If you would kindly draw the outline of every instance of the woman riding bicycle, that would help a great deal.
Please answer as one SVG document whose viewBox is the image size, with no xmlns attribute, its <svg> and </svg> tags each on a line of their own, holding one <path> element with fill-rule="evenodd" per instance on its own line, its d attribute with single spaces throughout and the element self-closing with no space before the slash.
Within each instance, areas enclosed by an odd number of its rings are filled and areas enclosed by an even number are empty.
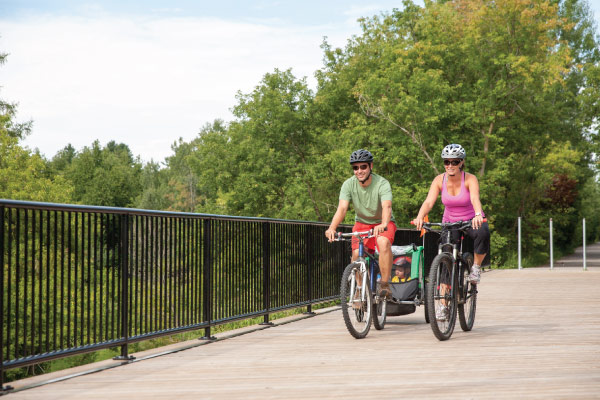
<svg viewBox="0 0 600 400">
<path fill-rule="evenodd" d="M 480 266 L 489 250 L 490 233 L 488 223 L 484 220 L 485 216 L 483 212 L 479 194 L 479 184 L 476 176 L 464 171 L 466 152 L 460 144 L 450 144 L 443 148 L 441 155 L 443 159 L 446 172 L 435 177 L 431 185 L 427 198 L 423 203 L 417 216 L 413 221 L 419 231 L 422 228 L 425 216 L 431 211 L 441 191 L 442 202 L 445 207 L 442 222 L 452 222 L 472 220 L 471 226 L 466 232 L 474 241 L 474 263 L 468 278 L 471 283 L 476 284 L 480 283 Z"/>
</svg>

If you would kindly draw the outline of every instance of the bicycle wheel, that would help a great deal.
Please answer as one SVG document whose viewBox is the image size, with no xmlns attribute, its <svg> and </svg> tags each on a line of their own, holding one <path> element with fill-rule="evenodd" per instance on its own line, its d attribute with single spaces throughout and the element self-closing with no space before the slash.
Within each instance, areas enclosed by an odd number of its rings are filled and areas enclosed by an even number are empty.
<svg viewBox="0 0 600 400">
<path fill-rule="evenodd" d="M 453 258 L 447 254 L 443 253 L 436 256 L 433 261 L 431 266 L 426 299 L 428 313 L 431 327 L 434 334 L 441 341 L 449 339 L 453 332 L 456 320 L 456 297 L 452 295 L 452 280 Z"/>
<path fill-rule="evenodd" d="M 385 327 L 387 312 L 387 300 L 381 300 L 377 303 L 373 303 L 372 309 L 373 319 L 373 324 L 376 330 L 381 330 Z"/>
<path fill-rule="evenodd" d="M 473 328 L 476 312 L 477 290 L 477 285 L 471 284 L 468 280 L 468 276 L 470 273 L 471 266 L 473 265 L 473 255 L 469 253 L 465 253 L 463 256 L 463 264 L 461 270 L 461 275 L 459 278 L 462 282 L 461 298 L 458 305 L 458 313 L 460 325 L 463 331 L 469 331 Z"/>
<path fill-rule="evenodd" d="M 428 279 L 425 278 L 424 261 L 424 257 L 421 257 L 421 266 L 420 264 L 421 271 L 420 275 L 422 280 L 421 284 L 423 285 L 422 296 L 424 310 L 425 321 L 428 325 L 430 322 L 428 311 L 427 294 L 427 283 Z"/>
<path fill-rule="evenodd" d="M 360 263 L 351 263 L 345 269 L 342 277 L 340 293 L 342 314 L 346 326 L 350 334 L 354 337 L 358 339 L 364 338 L 368 333 L 371 325 L 372 297 L 370 288 L 368 284 L 368 275 L 365 284 L 357 285 L 357 278 L 360 277 Z"/>
<path fill-rule="evenodd" d="M 427 294 L 427 285 L 424 280 L 423 284 L 424 285 L 424 294 L 425 292 L 424 301 L 424 309 L 425 321 L 428 325 L 430 322 L 429 313 L 428 309 Z"/>
</svg>

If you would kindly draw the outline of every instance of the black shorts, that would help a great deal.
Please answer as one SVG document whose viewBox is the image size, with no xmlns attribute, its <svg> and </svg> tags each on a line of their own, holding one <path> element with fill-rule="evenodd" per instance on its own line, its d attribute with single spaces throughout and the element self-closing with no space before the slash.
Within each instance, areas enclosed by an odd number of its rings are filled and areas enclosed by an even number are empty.
<svg viewBox="0 0 600 400">
<path fill-rule="evenodd" d="M 488 254 L 490 249 L 490 232 L 488 223 L 484 222 L 479 229 L 474 229 L 471 227 L 467 228 L 466 231 L 467 235 L 473 240 L 474 244 L 474 253 L 479 254 Z M 461 232 L 457 230 L 452 230 L 452 240 L 459 243 Z"/>
</svg>

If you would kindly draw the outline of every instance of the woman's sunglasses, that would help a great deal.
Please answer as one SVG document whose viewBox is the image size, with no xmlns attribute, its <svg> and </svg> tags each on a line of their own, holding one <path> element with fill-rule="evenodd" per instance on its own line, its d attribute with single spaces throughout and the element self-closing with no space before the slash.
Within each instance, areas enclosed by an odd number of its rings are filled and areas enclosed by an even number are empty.
<svg viewBox="0 0 600 400">
<path fill-rule="evenodd" d="M 446 166 L 450 165 L 455 166 L 459 165 L 462 160 L 444 160 L 443 162 L 445 166 Z"/>
<path fill-rule="evenodd" d="M 366 170 L 368 168 L 368 164 L 364 164 L 357 166 L 358 165 L 353 165 L 352 167 L 354 171 L 356 171 L 360 169 L 361 170 Z"/>
</svg>

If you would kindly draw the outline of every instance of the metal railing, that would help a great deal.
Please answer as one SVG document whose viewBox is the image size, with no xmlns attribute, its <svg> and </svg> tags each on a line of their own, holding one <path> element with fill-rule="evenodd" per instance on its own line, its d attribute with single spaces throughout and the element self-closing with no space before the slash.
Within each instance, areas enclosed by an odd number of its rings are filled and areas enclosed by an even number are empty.
<svg viewBox="0 0 600 400">
<path fill-rule="evenodd" d="M 128 345 L 135 342 L 192 330 L 205 329 L 204 338 L 211 338 L 210 327 L 232 321 L 262 316 L 268 324 L 269 314 L 280 310 L 306 306 L 309 313 L 313 304 L 338 298 L 341 272 L 349 260 L 350 250 L 341 243 L 328 243 L 323 235 L 327 224 L 310 222 L 183 213 L 0 200 L 0 265 L 4 266 L 0 279 L 0 316 L 1 324 L 0 336 L 1 386 L 6 370 L 26 366 L 76 354 L 120 346 L 121 354 L 117 359 L 129 360 Z M 395 241 L 401 244 L 418 242 L 418 231 L 398 230 Z M 426 246 L 426 265 L 435 255 L 437 237 L 431 237 L 431 244 Z"/>
</svg>

